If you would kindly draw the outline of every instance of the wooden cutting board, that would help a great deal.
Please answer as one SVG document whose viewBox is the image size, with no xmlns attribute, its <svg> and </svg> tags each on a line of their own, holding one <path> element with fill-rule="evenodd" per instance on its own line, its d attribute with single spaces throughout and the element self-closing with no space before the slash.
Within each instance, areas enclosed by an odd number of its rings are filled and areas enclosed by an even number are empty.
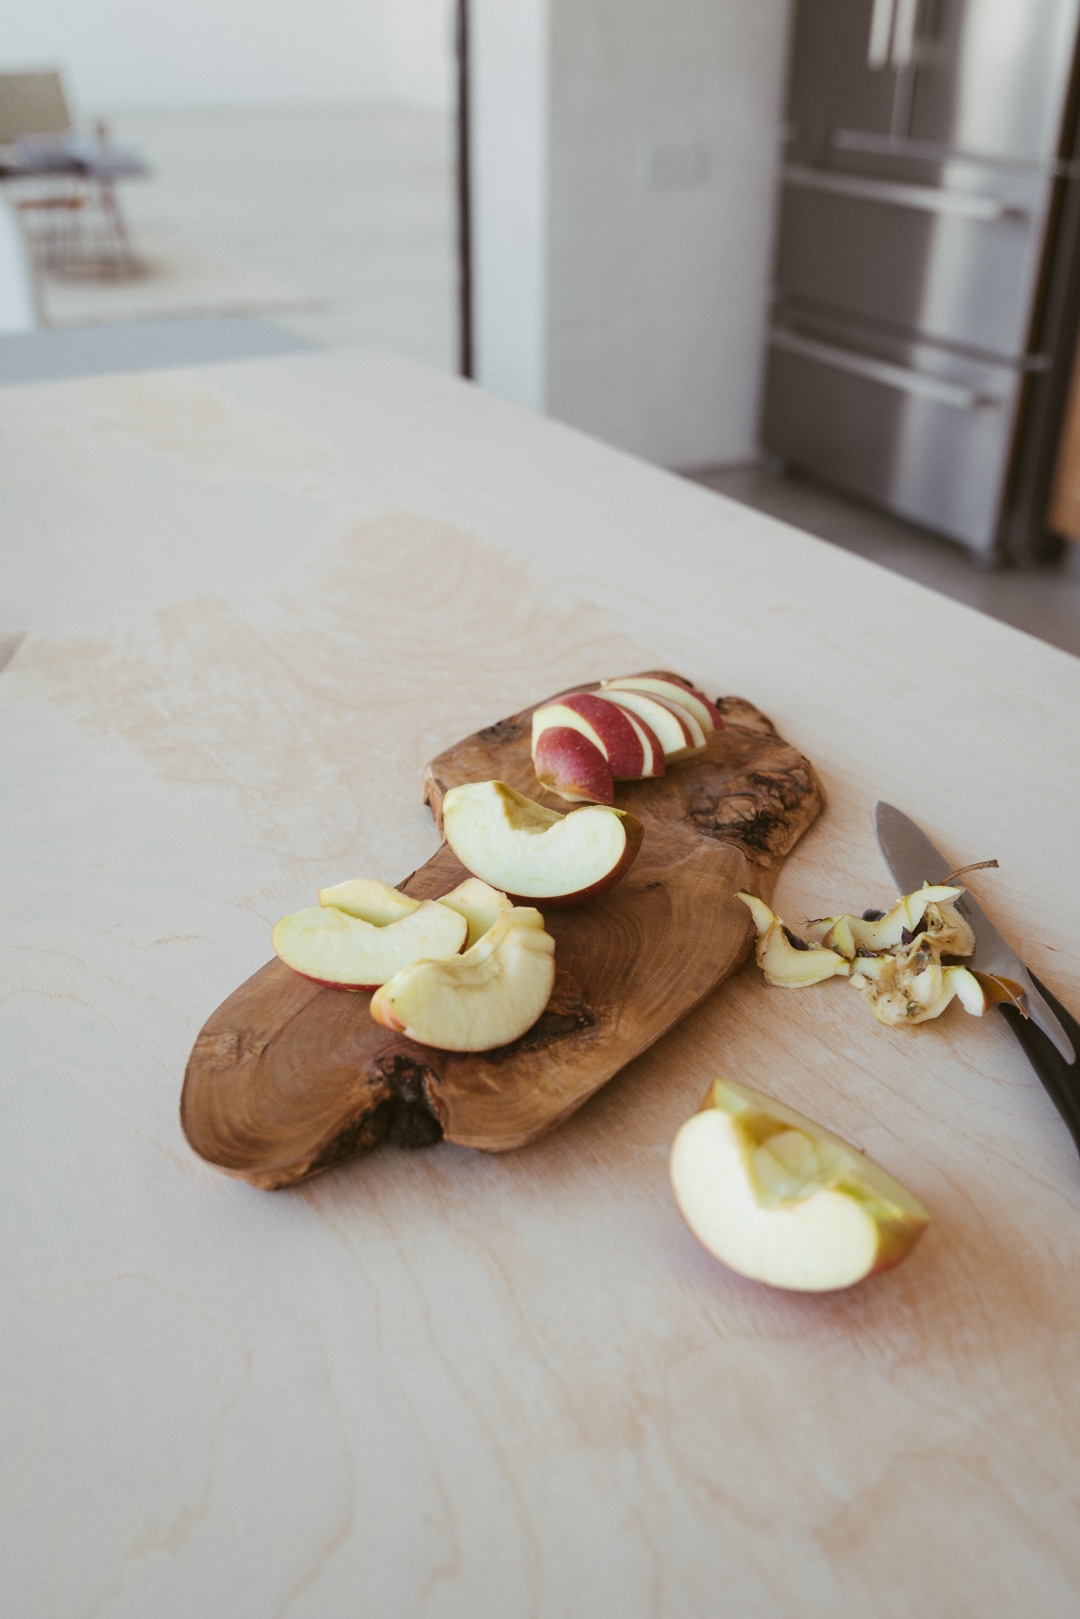
<svg viewBox="0 0 1080 1619">
<path fill-rule="evenodd" d="M 556 941 L 556 981 L 549 1005 L 533 1028 L 506 1048 L 475 1054 L 452 1053 L 420 1045 L 373 1022 L 368 995 L 318 986 L 272 959 L 214 1011 L 195 1042 L 186 1071 L 181 1104 L 182 1127 L 193 1150 L 223 1171 L 270 1190 L 291 1185 L 386 1140 L 412 1148 L 446 1140 L 492 1152 L 521 1147 L 558 1125 L 629 1061 L 666 1032 L 743 962 L 752 938 L 747 910 L 734 895 L 741 887 L 768 898 L 778 866 L 823 806 L 823 791 L 808 760 L 780 738 L 765 716 L 740 697 L 717 699 L 726 726 L 711 737 L 705 754 L 672 767 L 662 779 L 617 783 L 616 803 L 639 818 L 646 830 L 637 861 L 619 886 L 580 907 L 547 913 L 546 926 Z M 497 778 L 550 806 L 566 810 L 565 802 L 539 789 L 530 755 L 531 708 L 472 735 L 431 762 L 424 773 L 424 795 L 441 830 L 442 797 L 455 784 Z M 400 887 L 415 898 L 437 898 L 467 876 L 446 843 Z"/>
</svg>

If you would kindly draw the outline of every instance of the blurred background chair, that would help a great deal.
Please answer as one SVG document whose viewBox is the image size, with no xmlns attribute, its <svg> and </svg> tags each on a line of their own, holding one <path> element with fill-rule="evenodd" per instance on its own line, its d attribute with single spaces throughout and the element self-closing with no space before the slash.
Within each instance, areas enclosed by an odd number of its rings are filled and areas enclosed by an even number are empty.
<svg viewBox="0 0 1080 1619">
<path fill-rule="evenodd" d="M 97 123 L 92 140 L 76 132 L 58 71 L 0 73 L 0 176 L 17 194 L 15 204 L 23 219 L 37 266 L 52 275 L 115 279 L 136 277 L 143 272 L 115 190 L 117 180 L 147 175 L 147 168 L 137 154 L 112 147 L 105 124 Z"/>
</svg>

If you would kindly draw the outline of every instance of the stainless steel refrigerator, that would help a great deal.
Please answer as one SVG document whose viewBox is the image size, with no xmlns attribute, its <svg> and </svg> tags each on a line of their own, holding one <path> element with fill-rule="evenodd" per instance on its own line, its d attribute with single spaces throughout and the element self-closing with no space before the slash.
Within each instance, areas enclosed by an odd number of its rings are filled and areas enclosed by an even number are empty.
<svg viewBox="0 0 1080 1619">
<path fill-rule="evenodd" d="M 797 0 L 792 37 L 774 293 L 762 437 L 766 450 L 810 474 L 965 544 L 984 562 L 1030 562 L 1052 549 L 1044 514 L 1080 308 L 1080 165 L 1077 161 L 1076 55 L 1080 0 Z"/>
</svg>

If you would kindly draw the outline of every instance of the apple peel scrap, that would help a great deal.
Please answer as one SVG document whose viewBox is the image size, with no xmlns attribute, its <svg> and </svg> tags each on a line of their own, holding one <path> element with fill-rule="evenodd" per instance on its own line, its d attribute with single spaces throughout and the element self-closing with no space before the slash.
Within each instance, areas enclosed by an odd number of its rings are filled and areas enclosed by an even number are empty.
<svg viewBox="0 0 1080 1619">
<path fill-rule="evenodd" d="M 926 1211 L 899 1182 L 843 1140 L 786 1106 L 735 1082 L 716 1079 L 697 1113 L 680 1128 L 671 1152 L 670 1171 L 676 1202 L 691 1231 L 711 1254 L 737 1273 L 779 1288 L 816 1293 L 844 1288 L 899 1264 L 912 1250 L 930 1219 Z"/>
<path fill-rule="evenodd" d="M 992 1000 L 979 976 L 962 965 L 942 958 L 971 956 L 975 946 L 974 934 L 953 903 L 965 890 L 960 886 L 924 884 L 922 888 L 900 898 L 890 911 L 822 918 L 807 925 L 819 935 L 811 942 L 798 938 L 758 897 L 741 891 L 738 895 L 750 911 L 757 933 L 756 958 L 770 985 L 799 987 L 843 976 L 863 995 L 877 1021 L 890 1027 L 908 1027 L 938 1018 L 954 998 L 972 1015 L 982 1016 Z"/>
</svg>

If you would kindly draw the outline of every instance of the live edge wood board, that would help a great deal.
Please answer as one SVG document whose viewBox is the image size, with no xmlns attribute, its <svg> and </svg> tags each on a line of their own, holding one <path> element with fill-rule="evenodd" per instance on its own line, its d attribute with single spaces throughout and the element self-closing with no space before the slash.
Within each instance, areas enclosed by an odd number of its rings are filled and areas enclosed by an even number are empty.
<svg viewBox="0 0 1080 1619">
<path fill-rule="evenodd" d="M 442 1140 L 493 1152 L 521 1147 L 560 1124 L 632 1058 L 651 1045 L 735 970 L 751 948 L 750 920 L 735 891 L 746 888 L 768 898 L 777 868 L 824 804 L 815 770 L 748 701 L 731 697 L 716 699 L 725 721 L 702 756 L 674 766 L 661 779 L 618 783 L 617 804 L 640 818 L 646 831 L 637 861 L 619 886 L 581 907 L 547 913 L 546 925 L 556 941 L 556 982 L 548 1007 L 530 1031 L 505 1048 L 474 1054 L 451 1053 L 417 1044 L 373 1022 L 368 996 L 318 986 L 273 959 L 245 982 L 212 1015 L 199 1034 L 188 1063 L 181 1102 L 182 1128 L 195 1151 L 225 1172 L 267 1189 L 284 1188 L 387 1140 L 412 1148 Z M 560 810 L 568 806 L 539 789 L 530 755 L 531 708 L 483 729 L 432 760 L 424 774 L 424 795 L 440 828 L 443 795 L 458 783 L 496 778 Z M 400 886 L 416 898 L 438 898 L 467 876 L 446 843 Z"/>
</svg>

